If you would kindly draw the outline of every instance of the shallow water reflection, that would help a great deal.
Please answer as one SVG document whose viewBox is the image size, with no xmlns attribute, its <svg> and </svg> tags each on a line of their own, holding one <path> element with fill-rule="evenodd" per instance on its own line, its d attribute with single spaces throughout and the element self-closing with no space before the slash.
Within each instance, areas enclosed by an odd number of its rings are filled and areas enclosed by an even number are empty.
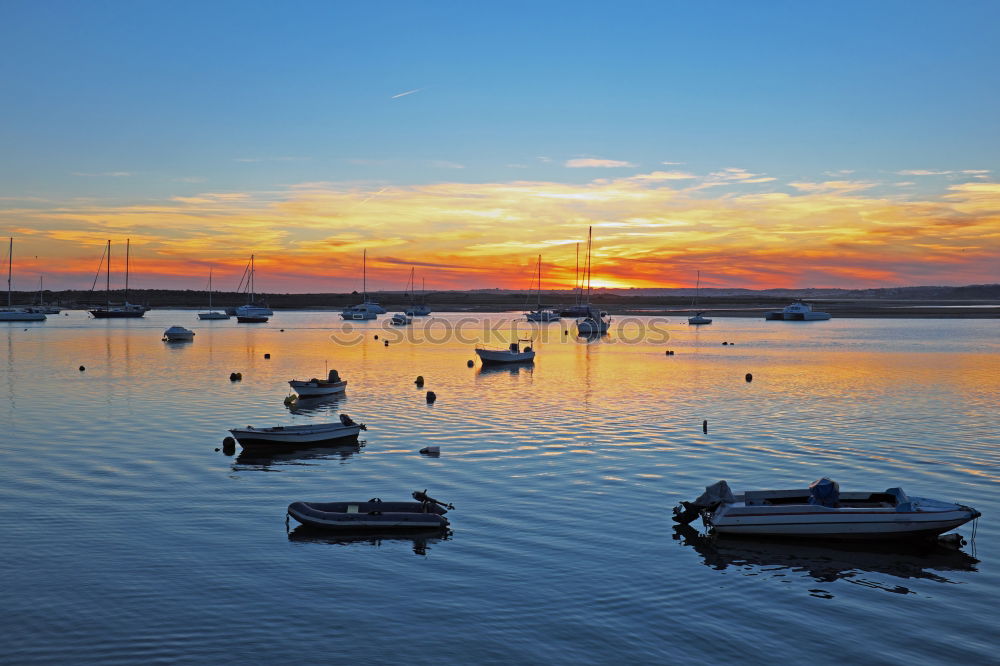
<svg viewBox="0 0 1000 666">
<path fill-rule="evenodd" d="M 407 543 L 411 545 L 412 551 L 415 555 L 426 556 L 433 545 L 452 539 L 453 531 L 448 528 L 426 530 L 349 532 L 321 530 L 300 525 L 288 532 L 288 538 L 290 542 L 345 546 L 369 546 L 377 549 L 391 543 Z"/>
</svg>

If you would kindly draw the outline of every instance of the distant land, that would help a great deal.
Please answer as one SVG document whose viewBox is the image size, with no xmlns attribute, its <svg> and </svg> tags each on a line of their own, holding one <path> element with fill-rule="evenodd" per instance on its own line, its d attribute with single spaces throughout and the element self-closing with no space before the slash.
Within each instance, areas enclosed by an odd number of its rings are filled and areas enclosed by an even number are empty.
<svg viewBox="0 0 1000 666">
<path fill-rule="evenodd" d="M 763 310 L 779 308 L 796 299 L 803 299 L 836 316 L 1000 318 L 1000 284 L 960 286 L 925 286 L 860 289 L 811 288 L 807 289 L 700 289 L 700 309 L 709 311 L 716 316 L 759 316 Z M 592 291 L 591 302 L 614 314 L 673 314 L 691 311 L 695 292 L 693 288 L 652 288 L 630 289 L 601 288 Z M 503 312 L 529 309 L 537 300 L 537 293 L 521 290 L 477 289 L 464 291 L 431 291 L 420 295 L 434 311 Z M 277 309 L 337 310 L 358 303 L 361 295 L 353 293 L 263 293 L 258 299 Z M 146 304 L 153 308 L 207 308 L 208 292 L 200 290 L 131 289 L 128 295 L 129 302 Z M 104 291 L 44 291 L 44 302 L 68 308 L 84 308 L 106 302 Z M 389 310 L 400 310 L 410 303 L 410 295 L 401 291 L 372 291 L 368 295 Z M 572 304 L 575 300 L 574 290 L 542 290 L 542 305 L 557 306 Z M 215 308 L 232 307 L 247 303 L 247 294 L 235 292 L 214 292 L 211 297 Z M 27 305 L 38 300 L 38 292 L 14 292 L 14 305 Z M 112 291 L 112 302 L 122 302 L 123 291 Z"/>
</svg>

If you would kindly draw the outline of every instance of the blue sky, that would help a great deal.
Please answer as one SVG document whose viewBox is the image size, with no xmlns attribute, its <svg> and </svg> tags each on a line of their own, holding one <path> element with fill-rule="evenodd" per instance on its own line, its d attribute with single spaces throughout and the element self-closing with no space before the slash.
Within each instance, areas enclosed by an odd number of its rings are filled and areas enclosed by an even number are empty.
<svg viewBox="0 0 1000 666">
<path fill-rule="evenodd" d="M 712 199 L 715 213 L 685 208 L 689 225 L 729 210 L 732 196 L 748 211 L 758 194 L 808 196 L 834 193 L 846 216 L 863 205 L 873 211 L 903 201 L 912 207 L 892 218 L 927 214 L 920 202 L 928 198 L 947 208 L 944 216 L 966 216 L 974 198 L 977 216 L 988 214 L 1000 149 L 1000 41 L 996 37 L 1000 4 L 993 2 L 423 2 L 34 2 L 5 0 L 0 11 L 0 215 L 12 232 L 89 245 L 75 253 L 61 246 L 58 253 L 80 259 L 113 233 L 133 235 L 139 251 L 155 225 L 135 216 L 139 207 L 200 206 L 177 214 L 204 227 L 230 201 L 230 217 L 248 216 L 293 226 L 307 221 L 273 209 L 309 191 L 354 192 L 357 207 L 390 188 L 410 188 L 418 204 L 424 187 L 460 194 L 435 209 L 464 206 L 476 186 L 526 182 L 594 188 L 619 178 L 664 183 L 660 199 Z M 996 252 L 994 218 L 983 218 L 977 244 L 955 234 L 923 240 L 898 261 L 912 265 L 925 245 L 980 252 L 977 267 L 953 279 L 980 279 Z M 595 216 L 566 205 L 537 224 L 620 224 L 636 212 L 621 208 Z M 273 238 L 274 251 L 332 237 L 333 218 L 300 237 Z M 892 274 L 900 281 L 945 279 L 924 268 Z M 798 213 L 802 224 L 832 203 L 818 200 Z M 409 221 L 437 229 L 440 214 Z M 739 263 L 739 244 L 727 239 L 728 258 Z M 832 272 L 808 280 L 847 284 Z M 445 224 L 455 237 L 476 233 Z M 864 204 L 843 197 L 864 190 Z M 375 234 L 357 243 L 385 242 Z"/>
</svg>

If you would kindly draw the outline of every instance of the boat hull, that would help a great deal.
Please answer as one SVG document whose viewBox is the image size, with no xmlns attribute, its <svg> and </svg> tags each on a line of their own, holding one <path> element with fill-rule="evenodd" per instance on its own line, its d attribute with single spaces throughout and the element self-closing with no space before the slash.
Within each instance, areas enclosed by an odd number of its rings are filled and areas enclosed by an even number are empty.
<svg viewBox="0 0 1000 666">
<path fill-rule="evenodd" d="M 202 313 L 198 313 L 198 318 L 202 320 L 220 320 L 229 319 L 230 315 L 226 313 L 222 312 L 204 312 Z"/>
<path fill-rule="evenodd" d="M 0 321 L 43 321 L 47 318 L 45 314 L 32 312 L 20 311 L 9 311 L 5 312 L 0 312 Z"/>
<path fill-rule="evenodd" d="M 533 361 L 535 356 L 534 350 L 522 352 L 514 352 L 503 350 L 475 349 L 476 353 L 484 364 L 523 363 Z"/>
<path fill-rule="evenodd" d="M 328 530 L 373 530 L 396 529 L 404 530 L 442 528 L 449 524 L 448 519 L 441 514 L 445 511 L 437 507 L 430 507 L 418 502 L 347 502 L 329 503 L 293 502 L 287 509 L 288 515 L 300 523 L 309 527 Z"/>
<path fill-rule="evenodd" d="M 706 520 L 718 534 L 816 539 L 900 540 L 930 538 L 960 526 L 979 516 L 978 512 L 971 508 L 957 505 L 950 509 L 904 512 L 888 509 L 841 509 L 810 505 L 778 507 L 768 511 L 766 507 L 730 505 L 718 510 Z"/>
<path fill-rule="evenodd" d="M 107 318 L 142 318 L 145 314 L 145 310 L 91 310 L 90 313 L 94 318 L 102 319 Z"/>
<path fill-rule="evenodd" d="M 229 431 L 241 446 L 245 448 L 292 448 L 331 442 L 356 442 L 361 430 L 361 425 L 345 426 L 332 423 L 329 427 L 321 428 L 306 426 L 294 426 L 256 429 L 251 427 L 243 429 L 233 429 Z"/>
<path fill-rule="evenodd" d="M 530 312 L 526 315 L 526 319 L 531 322 L 546 323 L 560 320 L 560 315 L 554 312 L 549 312 L 544 311 L 540 312 Z"/>
<path fill-rule="evenodd" d="M 344 392 L 348 381 L 334 382 L 312 382 L 292 380 L 288 382 L 292 389 L 301 397 L 314 397 L 330 395 Z"/>
<path fill-rule="evenodd" d="M 688 319 L 689 325 L 707 325 L 712 323 L 712 319 L 696 316 Z"/>
</svg>

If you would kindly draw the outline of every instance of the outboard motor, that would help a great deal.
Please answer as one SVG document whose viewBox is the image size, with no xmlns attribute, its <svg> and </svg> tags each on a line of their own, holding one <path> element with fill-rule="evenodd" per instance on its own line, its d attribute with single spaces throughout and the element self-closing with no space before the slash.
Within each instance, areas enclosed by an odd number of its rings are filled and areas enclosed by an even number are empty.
<svg viewBox="0 0 1000 666">
<path fill-rule="evenodd" d="M 416 500 L 424 504 L 428 507 L 434 505 L 438 506 L 445 510 L 452 510 L 455 508 L 452 504 L 439 501 L 427 495 L 426 490 L 422 491 L 414 491 L 411 496 Z"/>
<path fill-rule="evenodd" d="M 735 502 L 735 498 L 726 481 L 722 480 L 705 488 L 705 492 L 692 502 L 683 501 L 673 509 L 673 520 L 683 525 L 687 525 L 704 512 L 714 510 L 721 504 Z"/>
<path fill-rule="evenodd" d="M 818 505 L 830 508 L 835 508 L 839 502 L 839 484 L 827 477 L 822 478 L 813 482 L 809 487 L 810 492 L 809 503 L 814 505 Z"/>
<path fill-rule="evenodd" d="M 335 369 L 331 369 L 328 374 L 328 383 L 337 383 L 341 381 L 338 371 Z"/>
</svg>

